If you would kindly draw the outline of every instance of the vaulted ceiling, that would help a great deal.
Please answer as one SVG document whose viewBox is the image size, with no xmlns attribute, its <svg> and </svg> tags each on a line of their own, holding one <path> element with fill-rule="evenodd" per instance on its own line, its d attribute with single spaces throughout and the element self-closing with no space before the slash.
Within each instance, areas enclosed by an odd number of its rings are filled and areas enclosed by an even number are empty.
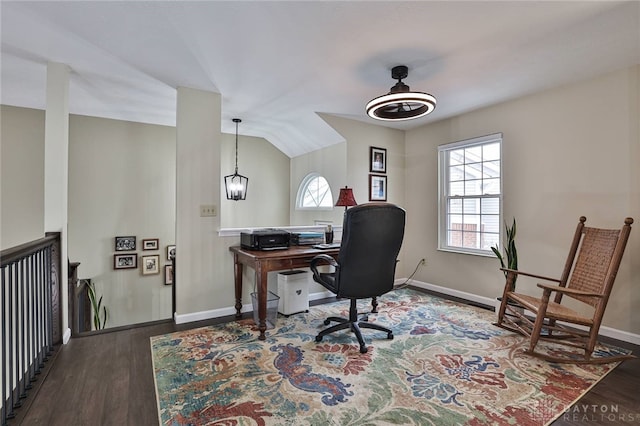
<svg viewBox="0 0 640 426">
<path fill-rule="evenodd" d="M 239 133 L 267 139 L 291 158 L 344 140 L 317 113 L 330 114 L 405 130 L 495 103 L 640 63 L 640 2 L 590 1 L 495 1 L 281 1 L 129 1 L 111 2 L 89 1 L 1 1 L 1 104 L 45 109 L 46 64 L 51 61 L 68 64 L 71 70 L 69 102 L 70 113 L 166 125 L 176 125 L 176 87 L 190 87 L 222 94 L 222 132 L 234 133 L 233 117 L 243 118 Z M 400 63 L 409 66 L 409 76 L 403 81 L 414 90 L 431 93 L 439 100 L 435 112 L 425 118 L 390 124 L 367 118 L 363 106 L 371 99 L 387 92 L 394 83 L 389 70 Z"/>
</svg>

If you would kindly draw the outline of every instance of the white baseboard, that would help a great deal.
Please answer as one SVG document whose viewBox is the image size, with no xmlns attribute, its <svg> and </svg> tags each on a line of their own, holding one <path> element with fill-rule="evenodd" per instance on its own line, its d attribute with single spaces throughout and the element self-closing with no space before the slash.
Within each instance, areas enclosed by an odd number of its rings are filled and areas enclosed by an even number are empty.
<svg viewBox="0 0 640 426">
<path fill-rule="evenodd" d="M 236 311 L 235 307 L 226 307 L 217 309 L 192 313 L 177 315 L 179 314 L 174 314 L 174 320 L 176 324 L 180 324 L 222 317 L 226 316 L 235 315 Z M 322 291 L 315 293 L 309 294 L 309 300 L 311 301 L 335 296 L 331 291 Z M 253 311 L 253 307 L 251 303 L 247 303 L 241 309 L 241 313 L 251 312 Z"/>
<path fill-rule="evenodd" d="M 494 307 L 495 303 L 495 299 L 485 297 L 449 288 L 427 283 L 414 280 L 409 280 L 408 284 L 416 287 L 425 289 L 455 297 Z M 633 344 L 640 345 L 640 335 L 620 330 L 605 326 L 600 326 L 600 335 L 612 338 Z M 406 279 L 395 280 L 395 285 L 405 282 Z M 583 327 L 576 327 L 579 328 L 586 329 Z"/>
<path fill-rule="evenodd" d="M 71 329 L 69 328 L 67 328 L 63 334 L 62 340 L 63 344 L 67 344 L 69 341 L 71 337 Z"/>
<path fill-rule="evenodd" d="M 495 307 L 495 299 L 490 298 L 433 284 L 423 282 L 415 280 L 409 280 L 408 284 L 416 287 L 421 288 L 481 304 L 491 307 Z M 176 324 L 180 324 L 216 318 L 233 315 L 236 313 L 235 307 L 228 307 L 211 310 L 179 315 L 174 313 L 174 320 Z M 605 326 L 600 326 L 600 333 L 601 335 L 638 345 L 640 345 L 640 335 L 620 330 Z M 309 295 L 309 300 L 312 301 L 335 296 L 331 291 L 321 291 Z M 246 304 L 241 309 L 241 313 L 252 312 L 253 308 L 251 304 Z M 66 345 L 71 336 L 71 330 L 67 329 L 64 334 L 63 341 Z M 396 279 L 395 286 L 404 283 L 407 279 Z"/>
</svg>

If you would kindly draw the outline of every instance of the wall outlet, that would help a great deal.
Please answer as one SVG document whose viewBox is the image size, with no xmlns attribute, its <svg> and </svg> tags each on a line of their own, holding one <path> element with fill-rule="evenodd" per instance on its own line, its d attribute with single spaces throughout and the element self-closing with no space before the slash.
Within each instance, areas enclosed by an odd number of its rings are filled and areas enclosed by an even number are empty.
<svg viewBox="0 0 640 426">
<path fill-rule="evenodd" d="M 215 205 L 200 205 L 200 217 L 213 217 L 217 216 L 217 210 Z"/>
<path fill-rule="evenodd" d="M 426 258 L 422 258 L 420 261 L 420 265 L 425 266 L 426 264 Z"/>
</svg>

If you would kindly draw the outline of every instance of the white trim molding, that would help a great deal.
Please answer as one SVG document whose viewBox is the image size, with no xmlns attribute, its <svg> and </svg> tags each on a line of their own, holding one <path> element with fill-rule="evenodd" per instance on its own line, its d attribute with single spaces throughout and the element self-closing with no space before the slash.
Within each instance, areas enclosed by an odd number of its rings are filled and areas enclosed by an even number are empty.
<svg viewBox="0 0 640 426">
<path fill-rule="evenodd" d="M 235 307 L 226 307 L 217 309 L 185 314 L 174 314 L 174 320 L 176 324 L 181 324 L 198 321 L 222 317 L 226 316 L 235 315 L 236 311 Z M 329 291 L 322 291 L 320 292 L 309 294 L 309 301 L 321 299 L 329 297 L 334 297 L 335 295 Z M 241 313 L 252 312 L 253 308 L 252 303 L 246 303 L 241 309 Z"/>
</svg>

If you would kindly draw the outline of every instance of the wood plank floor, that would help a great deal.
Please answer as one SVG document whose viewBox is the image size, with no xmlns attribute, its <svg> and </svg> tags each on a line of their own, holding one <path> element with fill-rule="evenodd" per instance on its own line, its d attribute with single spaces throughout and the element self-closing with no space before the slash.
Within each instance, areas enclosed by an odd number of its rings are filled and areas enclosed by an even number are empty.
<svg viewBox="0 0 640 426">
<path fill-rule="evenodd" d="M 86 337 L 76 337 L 60 349 L 38 391 L 29 397 L 23 407 L 15 411 L 18 416 L 7 424 L 66 426 L 94 425 L 131 425 L 142 426 L 158 424 L 157 410 L 149 338 L 156 335 L 233 320 L 233 316 L 177 326 L 170 321 L 116 331 L 102 333 Z M 636 424 L 640 422 L 640 359 L 634 359 L 621 364 L 591 390 L 567 413 L 556 420 L 553 426 Z M 640 347 L 622 342 L 604 339 L 615 344 L 632 349 L 636 355 L 640 354 Z M 311 304 L 324 303 L 333 299 L 325 299 Z"/>
</svg>

